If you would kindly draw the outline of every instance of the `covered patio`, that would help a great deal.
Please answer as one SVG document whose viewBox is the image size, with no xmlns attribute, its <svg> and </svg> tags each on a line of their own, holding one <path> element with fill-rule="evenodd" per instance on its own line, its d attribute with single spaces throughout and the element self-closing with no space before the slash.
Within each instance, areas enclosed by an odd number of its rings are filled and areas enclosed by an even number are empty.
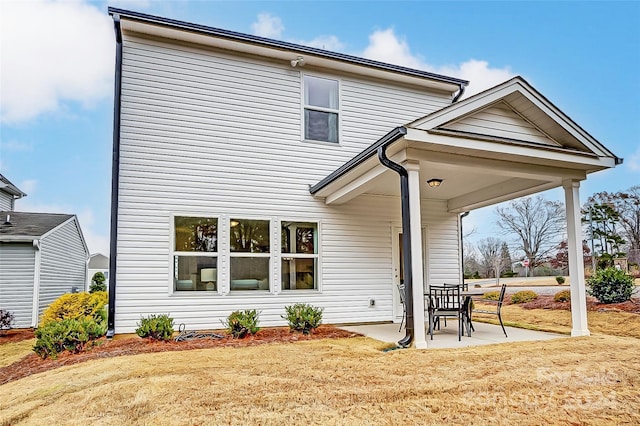
<svg viewBox="0 0 640 426">
<path fill-rule="evenodd" d="M 309 189 L 311 194 L 324 200 L 326 205 L 341 205 L 363 194 L 387 196 L 402 203 L 402 243 L 404 278 L 406 288 L 407 334 L 403 340 L 407 344 L 413 343 L 416 348 L 427 348 L 424 293 L 430 284 L 442 284 L 433 263 L 424 260 L 437 257 L 438 250 L 456 250 L 458 283 L 462 281 L 461 216 L 472 210 L 558 187 L 564 188 L 566 212 L 572 311 L 572 337 L 589 335 L 586 312 L 586 295 L 583 258 L 579 186 L 588 174 L 616 166 L 623 162 L 521 78 L 517 77 L 393 130 Z M 456 216 L 457 241 L 423 242 L 425 222 L 429 219 L 432 229 Z M 433 200 L 443 207 L 425 212 L 422 207 L 425 200 Z"/>
</svg>

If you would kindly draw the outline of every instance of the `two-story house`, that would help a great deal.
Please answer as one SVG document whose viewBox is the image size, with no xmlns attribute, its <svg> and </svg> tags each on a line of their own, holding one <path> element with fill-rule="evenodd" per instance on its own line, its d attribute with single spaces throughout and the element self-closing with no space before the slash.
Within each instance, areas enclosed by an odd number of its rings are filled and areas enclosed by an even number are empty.
<svg viewBox="0 0 640 426">
<path fill-rule="evenodd" d="M 259 309 L 261 325 L 283 325 L 284 306 L 302 301 L 323 308 L 326 323 L 400 322 L 403 313 L 396 286 L 402 279 L 408 286 L 409 327 L 417 347 L 424 347 L 424 291 L 430 283 L 461 282 L 461 217 L 466 211 L 561 186 L 565 188 L 571 250 L 581 242 L 578 187 L 589 173 L 615 166 L 620 160 L 520 77 L 459 102 L 467 81 L 285 42 L 112 8 L 117 40 L 112 201 L 112 246 L 110 256 L 110 334 L 133 331 L 142 315 L 167 313 L 190 329 L 217 328 L 234 309 Z M 574 255 L 570 266 L 574 310 L 574 335 L 587 334 L 582 258 Z"/>
</svg>

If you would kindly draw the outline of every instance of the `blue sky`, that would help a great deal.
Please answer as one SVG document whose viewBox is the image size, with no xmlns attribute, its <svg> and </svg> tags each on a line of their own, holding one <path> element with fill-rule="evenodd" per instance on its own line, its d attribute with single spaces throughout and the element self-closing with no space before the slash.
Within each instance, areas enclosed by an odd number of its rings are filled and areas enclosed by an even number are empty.
<svg viewBox="0 0 640 426">
<path fill-rule="evenodd" d="M 113 78 L 115 47 L 112 22 L 106 11 L 108 5 L 155 15 L 294 42 L 470 79 L 469 95 L 519 74 L 574 120 L 626 162 L 613 170 L 592 175 L 581 185 L 581 201 L 595 192 L 623 190 L 640 183 L 640 2 L 589 1 L 539 2 L 403 2 L 399 1 L 287 2 L 157 1 L 62 1 L 0 1 L 0 108 L 0 172 L 29 195 L 16 203 L 16 210 L 77 213 L 91 252 L 109 253 L 110 184 L 113 107 Z M 465 229 L 476 228 L 475 239 L 494 236 L 492 207 L 473 212 L 466 220 Z M 563 200 L 562 190 L 545 192 L 546 198 Z"/>
</svg>

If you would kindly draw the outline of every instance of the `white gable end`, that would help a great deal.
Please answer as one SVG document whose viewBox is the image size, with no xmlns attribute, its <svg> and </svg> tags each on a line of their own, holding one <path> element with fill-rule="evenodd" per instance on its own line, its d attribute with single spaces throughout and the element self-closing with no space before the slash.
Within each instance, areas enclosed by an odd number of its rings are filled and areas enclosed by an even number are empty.
<svg viewBox="0 0 640 426">
<path fill-rule="evenodd" d="M 552 146 L 561 146 L 545 134 L 534 125 L 525 119 L 510 106 L 506 102 L 501 101 L 486 108 L 464 117 L 450 122 L 438 127 L 439 130 L 445 130 L 461 132 L 466 134 L 487 136 L 491 137 L 502 138 Z"/>
</svg>

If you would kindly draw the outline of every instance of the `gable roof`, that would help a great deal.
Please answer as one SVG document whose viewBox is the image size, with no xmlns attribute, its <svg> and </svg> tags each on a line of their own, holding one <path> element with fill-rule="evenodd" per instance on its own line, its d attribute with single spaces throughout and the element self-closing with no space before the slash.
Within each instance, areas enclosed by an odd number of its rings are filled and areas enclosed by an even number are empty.
<svg viewBox="0 0 640 426">
<path fill-rule="evenodd" d="M 460 136 L 466 138 L 532 146 L 597 156 L 614 158 L 617 165 L 623 161 L 617 157 L 603 145 L 559 109 L 521 77 L 517 76 L 503 83 L 409 123 L 406 127 L 422 130 L 435 135 Z"/>
<path fill-rule="evenodd" d="M 43 236 L 60 225 L 73 218 L 75 215 L 65 214 L 35 213 L 30 213 L 10 211 L 0 211 L 0 241 L 31 241 L 39 238 Z M 9 219 L 10 224 L 7 224 L 7 216 Z"/>
<path fill-rule="evenodd" d="M 289 61 L 293 60 L 302 55 L 306 64 L 328 68 L 337 68 L 358 74 L 374 73 L 378 76 L 382 73 L 409 84 L 413 80 L 444 90 L 458 90 L 468 85 L 468 81 L 425 71 L 381 62 L 373 60 L 283 41 L 216 28 L 117 8 L 109 7 L 107 12 L 116 19 L 122 19 L 122 29 L 190 42 L 199 43 L 250 54 L 268 56 Z"/>
<path fill-rule="evenodd" d="M 19 189 L 13 184 L 4 176 L 0 173 L 0 190 L 10 194 L 19 198 L 26 196 L 27 194 L 23 192 Z"/>
</svg>

